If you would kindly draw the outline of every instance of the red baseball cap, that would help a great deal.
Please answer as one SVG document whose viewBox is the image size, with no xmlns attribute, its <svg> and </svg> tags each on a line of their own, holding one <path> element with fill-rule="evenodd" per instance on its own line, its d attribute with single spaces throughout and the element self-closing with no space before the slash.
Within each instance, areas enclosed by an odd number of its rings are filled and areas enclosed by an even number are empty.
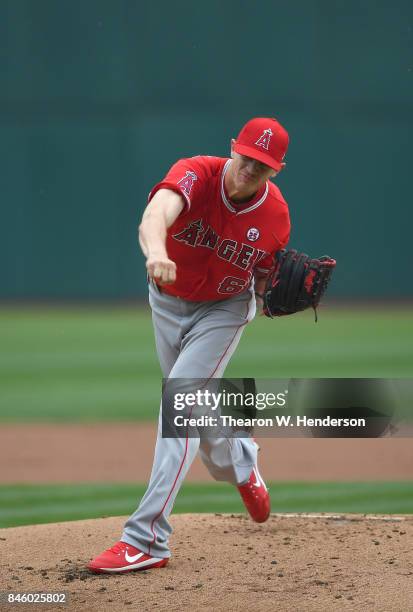
<svg viewBox="0 0 413 612">
<path fill-rule="evenodd" d="M 239 134 L 233 148 L 236 153 L 250 157 L 259 161 L 278 171 L 282 168 L 284 157 L 288 148 L 289 138 L 288 134 L 284 127 L 274 118 L 253 118 L 244 125 Z"/>
</svg>

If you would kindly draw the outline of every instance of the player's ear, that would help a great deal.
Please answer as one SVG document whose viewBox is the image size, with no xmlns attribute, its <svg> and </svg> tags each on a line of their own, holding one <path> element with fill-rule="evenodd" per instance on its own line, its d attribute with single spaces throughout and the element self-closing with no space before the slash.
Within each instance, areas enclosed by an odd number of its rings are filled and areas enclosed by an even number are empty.
<svg viewBox="0 0 413 612">
<path fill-rule="evenodd" d="M 282 171 L 280 170 L 283 170 L 286 165 L 286 163 L 284 162 L 281 163 L 281 167 L 278 171 L 274 170 L 274 172 L 271 176 L 273 177 L 277 175 Z"/>
<path fill-rule="evenodd" d="M 231 158 L 235 157 L 234 156 L 234 146 L 236 142 L 236 141 L 233 137 L 231 140 Z"/>
</svg>

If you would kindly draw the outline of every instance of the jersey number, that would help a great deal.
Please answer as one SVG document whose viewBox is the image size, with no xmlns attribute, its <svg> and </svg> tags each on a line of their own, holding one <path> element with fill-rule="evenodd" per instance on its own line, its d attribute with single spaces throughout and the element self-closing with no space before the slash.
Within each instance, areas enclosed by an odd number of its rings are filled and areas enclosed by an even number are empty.
<svg viewBox="0 0 413 612">
<path fill-rule="evenodd" d="M 218 288 L 218 292 L 224 294 L 229 294 L 238 293 L 242 291 L 247 286 L 248 280 L 236 278 L 238 277 L 226 276 L 221 282 Z"/>
</svg>

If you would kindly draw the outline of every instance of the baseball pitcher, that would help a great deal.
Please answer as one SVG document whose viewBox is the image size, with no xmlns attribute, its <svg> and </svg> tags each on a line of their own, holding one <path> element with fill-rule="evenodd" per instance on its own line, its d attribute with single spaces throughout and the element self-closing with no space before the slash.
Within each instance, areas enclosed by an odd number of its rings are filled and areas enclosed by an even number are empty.
<svg viewBox="0 0 413 612">
<path fill-rule="evenodd" d="M 289 140 L 287 130 L 274 118 L 254 118 L 246 123 L 235 140 L 231 140 L 231 158 L 200 156 L 179 160 L 152 190 L 139 229 L 139 242 L 145 256 L 157 354 L 165 378 L 208 379 L 222 377 L 246 326 L 254 317 L 257 309 L 268 316 L 289 314 L 310 305 L 315 307 L 326 284 L 326 276 L 318 273 L 329 268 L 325 260 L 302 259 L 294 250 L 286 258 L 284 248 L 289 240 L 290 224 L 288 206 L 278 187 L 271 181 L 283 168 Z M 168 542 L 172 530 L 168 521 L 176 496 L 198 451 L 213 478 L 236 486 L 252 519 L 258 523 L 266 521 L 270 513 L 269 493 L 257 467 L 257 446 L 253 438 L 162 438 L 160 417 L 152 472 L 147 490 L 136 510 L 126 522 L 120 541 L 91 561 L 87 567 L 94 572 L 118 573 L 166 566 L 171 554 Z M 294 273 L 296 264 L 302 267 Z"/>
</svg>

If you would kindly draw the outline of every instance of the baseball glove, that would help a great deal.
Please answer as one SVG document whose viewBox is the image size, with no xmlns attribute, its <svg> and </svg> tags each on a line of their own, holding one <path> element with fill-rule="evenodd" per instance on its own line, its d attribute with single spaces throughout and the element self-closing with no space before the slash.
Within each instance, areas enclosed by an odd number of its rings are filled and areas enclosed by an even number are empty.
<svg viewBox="0 0 413 612">
<path fill-rule="evenodd" d="M 305 253 L 298 253 L 295 249 L 287 250 L 283 249 L 277 253 L 275 267 L 268 277 L 263 297 L 264 304 L 263 312 L 267 317 L 271 317 L 293 314 L 311 307 L 315 310 L 315 321 L 317 321 L 317 313 L 316 309 L 326 289 L 337 261 L 328 256 L 312 259 Z"/>
</svg>

